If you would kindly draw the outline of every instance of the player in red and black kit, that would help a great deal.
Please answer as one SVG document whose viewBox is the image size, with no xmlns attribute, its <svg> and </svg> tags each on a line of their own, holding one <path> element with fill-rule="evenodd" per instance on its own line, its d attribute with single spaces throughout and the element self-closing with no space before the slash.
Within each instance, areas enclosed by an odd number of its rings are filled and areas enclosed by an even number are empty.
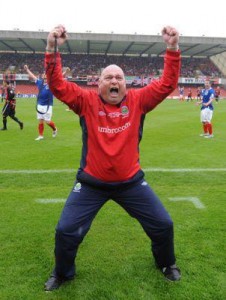
<svg viewBox="0 0 226 300">
<path fill-rule="evenodd" d="M 12 83 L 8 82 L 6 82 L 6 94 L 5 103 L 2 110 L 3 120 L 3 128 L 0 129 L 3 130 L 7 130 L 7 118 L 8 116 L 20 125 L 20 129 L 23 129 L 23 122 L 22 122 L 15 116 L 16 112 L 16 104 L 15 93 L 14 88 Z"/>
<path fill-rule="evenodd" d="M 202 96 L 201 95 L 202 91 L 200 87 L 198 87 L 196 91 L 196 98 L 197 100 L 201 100 Z"/>
<path fill-rule="evenodd" d="M 99 210 L 110 198 L 126 210 L 130 215 L 138 220 L 151 241 L 151 247 L 156 265 L 168 280 L 173 281 L 179 280 L 181 276 L 179 268 L 175 265 L 173 222 L 160 200 L 145 180 L 139 161 L 139 144 L 141 140 L 145 115 L 152 110 L 160 103 L 177 87 L 181 61 L 178 46 L 179 35 L 176 29 L 169 26 L 165 27 L 162 32 L 163 39 L 168 48 L 164 58 L 164 70 L 161 79 L 153 81 L 145 87 L 126 91 L 126 81 L 122 69 L 116 65 L 110 65 L 103 70 L 99 80 L 98 92 L 84 89 L 74 83 L 65 81 L 62 75 L 62 69 L 60 53 L 54 53 L 55 38 L 59 47 L 68 39 L 64 26 L 60 25 L 50 32 L 47 39 L 46 57 L 45 62 L 48 82 L 51 90 L 56 97 L 69 106 L 72 111 L 79 115 L 83 142 L 82 154 L 80 167 L 77 173 L 77 179 L 64 207 L 56 229 L 55 242 L 55 267 L 49 279 L 45 284 L 45 290 L 49 291 L 59 288 L 61 284 L 74 278 L 76 274 L 75 259 L 80 244 L 89 230 L 92 222 Z"/>
<path fill-rule="evenodd" d="M 192 95 L 192 89 L 190 88 L 188 89 L 187 102 L 188 102 L 193 100 Z"/>
<path fill-rule="evenodd" d="M 216 102 L 219 102 L 220 98 L 221 91 L 220 86 L 217 86 L 215 90 L 215 98 Z"/>
</svg>

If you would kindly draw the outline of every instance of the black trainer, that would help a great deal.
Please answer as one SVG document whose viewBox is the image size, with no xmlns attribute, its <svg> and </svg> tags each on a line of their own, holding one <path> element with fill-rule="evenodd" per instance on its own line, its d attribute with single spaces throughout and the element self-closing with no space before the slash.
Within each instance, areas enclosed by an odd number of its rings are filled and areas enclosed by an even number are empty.
<svg viewBox="0 0 226 300">
<path fill-rule="evenodd" d="M 22 121 L 19 125 L 20 125 L 20 129 L 22 130 L 24 126 Z"/>
<path fill-rule="evenodd" d="M 52 274 L 45 284 L 44 288 L 46 292 L 47 291 L 51 291 L 59 288 L 66 280 L 64 279 L 59 278 L 53 275 Z"/>
<path fill-rule="evenodd" d="M 161 270 L 166 279 L 170 281 L 179 281 L 181 278 L 181 274 L 180 270 L 176 265 L 172 265 L 172 266 L 162 268 Z"/>
<path fill-rule="evenodd" d="M 6 128 L 4 128 L 4 127 L 0 129 L 1 131 L 6 130 L 8 129 Z"/>
</svg>

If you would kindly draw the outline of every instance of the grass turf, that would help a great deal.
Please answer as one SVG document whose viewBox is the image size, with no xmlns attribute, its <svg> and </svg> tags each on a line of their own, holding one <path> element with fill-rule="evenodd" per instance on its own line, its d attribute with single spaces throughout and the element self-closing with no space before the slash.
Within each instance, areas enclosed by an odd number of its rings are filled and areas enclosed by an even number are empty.
<svg viewBox="0 0 226 300">
<path fill-rule="evenodd" d="M 37 124 L 34 99 L 22 99 L 17 101 L 17 115 L 24 123 L 24 131 L 14 122 L 8 119 L 8 130 L 0 133 L 0 151 L 1 155 L 0 174 L 0 234 L 0 300 L 60 299 L 103 300 L 139 299 L 157 300 L 172 299 L 179 300 L 226 299 L 225 233 L 226 225 L 225 217 L 226 213 L 225 197 L 226 191 L 225 179 L 226 123 L 225 119 L 226 101 L 222 100 L 216 104 L 213 119 L 214 139 L 206 139 L 198 137 L 202 130 L 199 118 L 199 108 L 192 103 L 181 103 L 176 100 L 167 100 L 146 116 L 143 139 L 140 146 L 141 164 L 146 171 L 146 179 L 160 198 L 174 220 L 175 226 L 175 248 L 178 264 L 182 271 L 182 280 L 176 284 L 166 282 L 159 271 L 155 269 L 153 259 L 150 252 L 150 243 L 139 224 L 113 202 L 109 201 L 101 210 L 94 221 L 90 231 L 79 249 L 77 260 L 77 276 L 75 280 L 52 293 L 43 292 L 43 286 L 53 267 L 54 230 L 64 203 L 38 203 L 37 199 L 66 199 L 74 181 L 75 173 L 80 161 L 81 145 L 81 133 L 77 116 L 66 110 L 66 106 L 56 100 L 53 118 L 60 133 L 53 140 L 50 128 L 45 127 L 45 138 L 42 142 L 33 140 L 37 137 Z M 205 208 L 199 209 L 190 201 L 186 201 L 192 197 L 199 199 Z M 169 201 L 180 196 L 184 201 Z M 162 168 L 166 171 L 155 171 L 154 168 Z"/>
</svg>

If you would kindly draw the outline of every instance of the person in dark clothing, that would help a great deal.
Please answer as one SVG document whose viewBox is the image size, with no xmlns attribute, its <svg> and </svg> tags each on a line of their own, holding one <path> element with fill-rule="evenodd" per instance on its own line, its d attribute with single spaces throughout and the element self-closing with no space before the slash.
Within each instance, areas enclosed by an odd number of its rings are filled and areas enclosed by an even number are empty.
<svg viewBox="0 0 226 300">
<path fill-rule="evenodd" d="M 8 82 L 6 82 L 6 92 L 5 103 L 2 110 L 3 120 L 3 128 L 0 129 L 3 130 L 7 130 L 7 117 L 9 117 L 19 124 L 21 131 L 23 128 L 23 122 L 22 122 L 15 116 L 16 112 L 16 106 L 15 91 L 12 83 Z"/>
</svg>

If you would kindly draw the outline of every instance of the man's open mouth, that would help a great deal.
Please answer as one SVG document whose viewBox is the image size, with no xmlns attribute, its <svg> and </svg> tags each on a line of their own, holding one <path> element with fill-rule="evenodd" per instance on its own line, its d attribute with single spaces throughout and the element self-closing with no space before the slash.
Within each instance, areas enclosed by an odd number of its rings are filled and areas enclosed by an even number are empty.
<svg viewBox="0 0 226 300">
<path fill-rule="evenodd" d="M 111 88 L 110 90 L 110 94 L 113 95 L 118 95 L 119 89 L 117 88 Z"/>
</svg>

